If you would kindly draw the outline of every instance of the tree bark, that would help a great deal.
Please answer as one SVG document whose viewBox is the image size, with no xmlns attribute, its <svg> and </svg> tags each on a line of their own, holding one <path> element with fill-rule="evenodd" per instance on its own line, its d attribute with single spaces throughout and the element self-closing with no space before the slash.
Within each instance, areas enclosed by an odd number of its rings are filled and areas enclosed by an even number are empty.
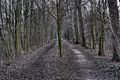
<svg viewBox="0 0 120 80">
<path fill-rule="evenodd" d="M 79 44 L 79 36 L 77 23 L 77 11 L 75 6 L 74 13 L 74 23 L 75 35 L 75 44 Z"/>
<path fill-rule="evenodd" d="M 1 23 L 0 32 L 0 37 L 2 41 L 4 40 L 3 37 L 2 31 L 3 23 L 2 12 L 2 8 L 1 10 L 2 6 L 1 8 L 2 0 L 0 0 L 0 18 L 1 22 L 0 23 Z"/>
<path fill-rule="evenodd" d="M 96 47 L 96 11 L 95 13 L 96 3 L 95 5 L 96 1 L 97 0 L 90 0 L 91 6 L 91 45 L 92 49 L 95 49 Z"/>
<path fill-rule="evenodd" d="M 82 14 L 82 10 L 81 6 L 82 2 L 81 0 L 77 0 L 75 3 L 78 11 L 79 22 L 80 26 L 79 25 L 80 31 L 80 35 L 81 39 L 80 37 L 81 41 L 81 45 L 84 47 L 86 47 L 86 42 L 84 33 L 83 22 Z"/>
<path fill-rule="evenodd" d="M 112 36 L 113 44 L 113 59 L 111 60 L 116 61 L 120 61 L 118 54 L 118 42 L 120 39 L 120 33 L 119 20 L 119 14 L 117 4 L 117 0 L 108 0 L 109 8 L 110 16 L 112 28 L 112 32 L 113 38 Z"/>
<path fill-rule="evenodd" d="M 62 48 L 61 35 L 61 24 L 62 26 L 61 18 L 62 20 L 61 15 L 61 10 L 60 12 L 61 8 L 61 0 L 56 0 L 57 4 L 56 6 L 57 8 L 57 29 L 58 41 L 58 46 L 60 57 L 62 57 Z"/>
</svg>

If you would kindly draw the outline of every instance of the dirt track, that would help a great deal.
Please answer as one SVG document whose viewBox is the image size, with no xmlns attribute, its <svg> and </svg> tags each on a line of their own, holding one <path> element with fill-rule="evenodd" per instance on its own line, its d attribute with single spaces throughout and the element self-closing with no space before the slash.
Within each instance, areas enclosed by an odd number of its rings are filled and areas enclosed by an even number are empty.
<svg viewBox="0 0 120 80">
<path fill-rule="evenodd" d="M 86 54 L 82 48 L 78 48 L 73 45 L 68 43 L 64 41 L 62 45 L 63 45 L 63 47 L 62 51 L 63 55 L 61 59 L 59 56 L 57 46 L 56 44 L 48 45 L 50 46 L 45 47 L 44 51 L 40 52 L 37 52 L 38 56 L 36 59 L 33 59 L 32 63 L 28 64 L 29 65 L 25 68 L 21 69 L 21 71 L 17 73 L 19 73 L 19 75 L 15 75 L 17 74 L 13 72 L 10 77 L 12 78 L 7 78 L 4 80 L 120 80 L 116 78 L 111 79 L 103 77 L 106 75 L 100 74 L 99 75 L 97 74 L 101 72 L 95 64 L 90 57 L 91 56 Z"/>
</svg>

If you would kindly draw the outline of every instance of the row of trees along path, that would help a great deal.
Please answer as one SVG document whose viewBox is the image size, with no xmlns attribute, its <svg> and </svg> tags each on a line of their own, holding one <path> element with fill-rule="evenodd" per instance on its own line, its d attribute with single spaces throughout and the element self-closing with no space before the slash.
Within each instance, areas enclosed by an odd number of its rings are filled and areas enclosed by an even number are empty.
<svg viewBox="0 0 120 80">
<path fill-rule="evenodd" d="M 95 73 L 99 72 L 97 71 L 95 65 L 90 57 L 86 53 L 82 51 L 82 48 L 89 51 L 93 52 L 92 56 L 102 57 L 109 58 L 113 61 L 118 62 L 120 61 L 119 56 L 120 49 L 119 48 L 120 40 L 120 36 L 119 13 L 119 0 L 0 0 L 0 68 L 4 66 L 5 70 L 6 69 L 18 60 L 22 60 L 22 58 L 28 58 L 27 55 L 29 55 L 30 61 L 33 53 L 41 48 L 46 52 L 42 52 L 38 51 L 39 55 L 40 54 L 38 58 L 31 63 L 25 70 L 20 72 L 17 76 L 22 79 L 31 79 L 35 80 L 44 79 L 42 80 L 56 79 L 55 74 L 58 78 L 57 79 L 65 78 L 66 79 L 76 79 L 91 80 L 95 79 Z M 74 45 L 80 45 L 80 49 L 74 49 Z M 44 45 L 49 44 L 54 44 L 54 45 L 43 48 Z M 1 72 L 1 76 L 3 72 L 9 75 L 9 69 L 6 71 Z M 70 41 L 68 43 L 64 41 L 64 40 Z M 24 60 L 20 62 L 25 63 Z M 68 44 L 72 42 L 72 45 Z M 56 69 L 56 71 L 50 71 Z M 62 68 L 67 68 L 66 70 Z M 10 79 L 6 77 L 8 80 Z M 59 58 L 58 56 L 59 53 Z"/>
</svg>

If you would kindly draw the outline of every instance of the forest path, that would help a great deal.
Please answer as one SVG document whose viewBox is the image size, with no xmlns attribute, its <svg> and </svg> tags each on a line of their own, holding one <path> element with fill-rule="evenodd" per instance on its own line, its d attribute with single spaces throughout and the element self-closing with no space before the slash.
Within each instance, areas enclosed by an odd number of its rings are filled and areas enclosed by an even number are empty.
<svg viewBox="0 0 120 80">
<path fill-rule="evenodd" d="M 77 46 L 74 46 L 68 43 L 65 44 L 68 45 L 70 50 L 71 50 L 71 54 L 69 54 L 69 58 L 68 56 L 70 64 L 73 68 L 75 72 L 77 75 L 77 76 L 81 77 L 77 80 L 105 80 L 101 78 L 98 78 L 100 79 L 96 78 L 96 73 L 98 72 L 97 68 L 98 69 L 94 63 L 91 58 L 93 57 L 88 54 L 81 48 Z"/>
<path fill-rule="evenodd" d="M 45 52 L 41 53 L 40 54 L 39 58 L 31 64 L 25 69 L 24 69 L 20 75 L 20 80 L 104 80 L 102 79 L 97 79 L 95 78 L 95 74 L 97 71 L 96 67 L 92 61 L 80 50 L 79 50 L 72 45 L 64 41 L 63 42 L 63 50 L 62 54 L 63 52 L 63 56 L 61 59 L 59 56 L 57 46 L 56 44 L 51 46 L 47 49 L 46 50 Z"/>
</svg>

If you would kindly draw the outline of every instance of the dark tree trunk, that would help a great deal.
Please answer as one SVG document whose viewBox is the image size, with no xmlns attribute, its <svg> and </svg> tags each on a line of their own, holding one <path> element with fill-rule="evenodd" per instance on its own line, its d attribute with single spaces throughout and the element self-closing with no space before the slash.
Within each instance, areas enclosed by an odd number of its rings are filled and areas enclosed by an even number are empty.
<svg viewBox="0 0 120 80">
<path fill-rule="evenodd" d="M 2 15 L 1 4 L 2 4 L 1 1 L 3 0 L 0 0 L 0 18 L 1 22 L 0 23 L 1 23 L 0 30 L 0 36 L 1 40 L 4 40 L 2 34 L 2 30 L 3 24 L 2 26 L 3 22 Z"/>
<path fill-rule="evenodd" d="M 99 49 L 98 54 L 99 56 L 103 56 L 104 54 L 104 45 L 105 31 L 106 19 L 106 15 L 107 7 L 106 0 L 101 0 L 103 1 L 99 0 L 98 4 L 99 2 L 98 6 L 99 4 L 99 8 L 97 8 L 101 11 L 99 12 L 100 16 L 100 26 L 101 24 L 100 28 L 100 32 L 99 45 Z M 101 6 L 102 4 L 102 8 Z M 103 11 L 102 12 L 102 10 L 103 10 Z"/>
<path fill-rule="evenodd" d="M 62 47 L 61 36 L 61 32 L 62 20 L 60 13 L 61 13 L 61 0 L 57 0 L 57 6 L 56 4 L 57 10 L 57 29 L 58 41 L 58 46 L 60 57 L 62 57 Z"/>
<path fill-rule="evenodd" d="M 117 4 L 117 0 L 108 0 L 109 8 L 110 16 L 112 28 L 113 39 L 112 37 L 113 41 L 113 59 L 111 60 L 115 61 L 119 61 L 118 50 L 118 40 L 119 42 L 118 37 L 120 40 L 120 34 L 119 21 L 119 14 Z"/>
<path fill-rule="evenodd" d="M 113 56 L 112 61 L 120 62 L 118 61 L 120 61 L 118 53 L 117 49 L 118 51 L 118 47 L 116 45 L 115 37 L 114 36 L 112 37 L 113 43 Z"/>
<path fill-rule="evenodd" d="M 77 23 L 77 10 L 75 8 L 74 13 L 74 23 L 75 35 L 75 44 L 79 44 L 79 36 Z"/>
<path fill-rule="evenodd" d="M 76 3 L 77 8 L 78 12 L 79 21 L 80 27 L 79 25 L 80 31 L 81 43 L 82 46 L 85 47 L 86 47 L 86 44 L 84 32 L 83 23 L 82 12 L 81 3 L 82 1 L 81 0 L 77 0 Z"/>
</svg>

